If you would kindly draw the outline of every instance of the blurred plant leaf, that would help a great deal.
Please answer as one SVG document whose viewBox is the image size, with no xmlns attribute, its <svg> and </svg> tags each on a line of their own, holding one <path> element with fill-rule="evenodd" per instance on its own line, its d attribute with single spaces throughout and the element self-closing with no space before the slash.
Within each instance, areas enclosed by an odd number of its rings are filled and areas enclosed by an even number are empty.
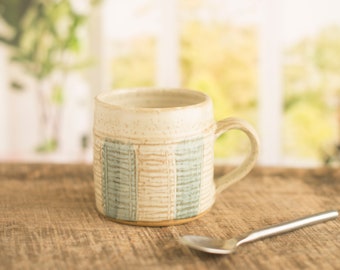
<svg viewBox="0 0 340 270">
<path fill-rule="evenodd" d="M 29 74 L 39 80 L 43 80 L 56 71 L 69 72 L 74 66 L 78 69 L 87 66 L 82 63 L 78 63 L 78 55 L 81 51 L 82 45 L 81 39 L 79 35 L 79 29 L 84 26 L 88 19 L 88 15 L 76 13 L 72 8 L 70 0 L 60 0 L 56 1 L 48 0 L 3 0 L 0 4 L 0 17 L 12 30 L 15 34 L 6 36 L 0 34 L 0 42 L 4 42 L 12 47 L 12 60 L 22 65 Z M 102 1 L 83 0 L 88 1 L 93 5 L 99 4 Z"/>
<path fill-rule="evenodd" d="M 23 31 L 22 23 L 28 10 L 32 7 L 37 0 L 24 0 L 26 1 L 18 0 L 4 0 L 0 2 L 0 18 L 9 26 L 13 29 L 15 29 L 13 36 L 9 37 L 4 36 L 0 35 L 0 41 L 4 42 L 9 45 L 16 46 L 18 45 L 21 35 Z"/>
<path fill-rule="evenodd" d="M 15 91 L 22 91 L 24 90 L 24 86 L 21 82 L 17 81 L 12 81 L 11 84 L 11 89 Z"/>
<path fill-rule="evenodd" d="M 54 104 L 58 105 L 62 105 L 64 102 L 64 97 L 63 88 L 59 85 L 55 85 L 52 90 L 51 100 Z"/>
<path fill-rule="evenodd" d="M 36 147 L 36 152 L 41 153 L 49 153 L 53 152 L 57 149 L 58 145 L 58 143 L 56 139 L 48 139 L 41 144 Z"/>
</svg>

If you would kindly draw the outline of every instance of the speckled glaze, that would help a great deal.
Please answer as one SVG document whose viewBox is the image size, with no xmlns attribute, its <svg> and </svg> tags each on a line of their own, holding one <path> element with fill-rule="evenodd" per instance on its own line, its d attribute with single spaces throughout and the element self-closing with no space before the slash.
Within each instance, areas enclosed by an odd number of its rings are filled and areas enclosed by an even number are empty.
<svg viewBox="0 0 340 270">
<path fill-rule="evenodd" d="M 245 176 L 255 164 L 258 151 L 258 141 L 255 131 L 246 123 L 240 119 L 230 118 L 216 123 L 213 118 L 213 108 L 211 100 L 207 95 L 197 91 L 182 89 L 165 89 L 142 88 L 138 89 L 122 89 L 102 93 L 96 97 L 94 124 L 94 173 L 96 205 L 99 212 L 119 222 L 137 225 L 158 226 L 178 224 L 186 222 L 200 216 L 208 210 L 214 203 L 216 190 L 220 191 Z M 213 166 L 214 162 L 213 149 L 215 138 L 229 129 L 240 129 L 247 134 L 251 142 L 250 156 L 235 170 L 216 182 L 216 188 L 213 176 Z"/>
</svg>

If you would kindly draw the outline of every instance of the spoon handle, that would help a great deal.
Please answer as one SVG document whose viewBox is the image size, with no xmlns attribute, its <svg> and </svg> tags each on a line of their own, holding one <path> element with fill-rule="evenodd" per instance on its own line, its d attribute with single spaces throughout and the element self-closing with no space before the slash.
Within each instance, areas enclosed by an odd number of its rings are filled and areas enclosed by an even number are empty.
<svg viewBox="0 0 340 270">
<path fill-rule="evenodd" d="M 329 220 L 338 217 L 339 213 L 335 210 L 331 210 L 333 211 L 328 211 L 308 216 L 291 221 L 286 222 L 275 225 L 270 226 L 263 229 L 256 230 L 242 236 L 238 238 L 239 240 L 237 246 L 241 245 L 241 244 L 250 242 L 264 238 L 280 234 L 298 229 L 306 226 L 311 225 Z"/>
</svg>

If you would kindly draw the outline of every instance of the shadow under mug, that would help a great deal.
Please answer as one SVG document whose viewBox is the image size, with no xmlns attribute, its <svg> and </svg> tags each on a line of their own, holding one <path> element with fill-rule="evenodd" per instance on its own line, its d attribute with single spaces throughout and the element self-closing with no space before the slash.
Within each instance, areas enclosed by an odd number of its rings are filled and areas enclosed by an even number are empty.
<svg viewBox="0 0 340 270">
<path fill-rule="evenodd" d="M 258 138 L 254 129 L 246 121 L 230 117 L 216 123 L 213 117 L 213 106 L 210 97 L 200 92 L 184 89 L 160 88 L 138 88 L 136 89 L 121 89 L 99 94 L 95 100 L 94 131 L 94 161 L 93 165 L 95 188 L 96 207 L 100 213 L 121 223 L 144 226 L 166 226 L 184 223 L 200 217 L 211 208 L 215 200 L 215 195 L 245 176 L 255 165 L 258 154 Z M 250 140 L 249 154 L 241 164 L 226 175 L 214 181 L 214 143 L 217 137 L 232 129 L 242 130 Z"/>
</svg>

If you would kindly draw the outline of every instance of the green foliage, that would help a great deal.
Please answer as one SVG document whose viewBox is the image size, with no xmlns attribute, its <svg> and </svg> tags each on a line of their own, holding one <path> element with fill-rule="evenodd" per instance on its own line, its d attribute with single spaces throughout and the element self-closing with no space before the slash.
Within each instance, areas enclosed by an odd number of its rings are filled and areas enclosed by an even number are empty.
<svg viewBox="0 0 340 270">
<path fill-rule="evenodd" d="M 81 38 L 79 30 L 82 25 L 86 22 L 87 16 L 78 13 L 73 8 L 69 0 L 52 1 L 42 0 L 17 1 L 7 0 L 0 3 L 1 18 L 11 29 L 7 35 L 0 36 L 0 41 L 4 42 L 12 48 L 12 60 L 19 63 L 24 67 L 25 71 L 38 80 L 43 80 L 57 70 L 67 71 L 74 68 L 76 63 L 79 59 L 75 60 L 74 56 L 80 52 L 81 46 Z"/>
<path fill-rule="evenodd" d="M 9 37 L 4 36 L 0 35 L 0 41 L 12 46 L 19 46 L 20 37 L 23 33 L 24 29 L 22 27 L 26 12 L 27 12 L 36 0 L 28 0 L 24 1 L 20 0 L 9 0 L 5 1 L 0 1 L 0 16 L 5 23 L 9 26 L 14 33 Z"/>
<path fill-rule="evenodd" d="M 315 62 L 315 66 L 322 72 L 327 72 L 338 73 L 340 70 L 339 51 L 340 53 L 340 27 L 335 25 L 324 29 L 316 38 L 315 43 L 315 52 L 314 56 Z"/>
<path fill-rule="evenodd" d="M 284 146 L 287 154 L 291 156 L 318 159 L 319 157 L 320 148 L 326 144 L 330 139 L 335 137 L 334 120 L 326 109 L 326 111 L 307 100 L 307 101 L 302 100 L 297 103 L 286 113 L 285 117 L 284 140 Z"/>
<path fill-rule="evenodd" d="M 61 117 L 61 109 L 64 102 L 64 90 L 63 86 L 64 81 L 60 81 L 60 78 L 65 78 L 70 71 L 88 66 L 89 60 L 83 59 L 82 50 L 82 45 L 83 37 L 81 32 L 90 14 L 86 14 L 78 9 L 71 0 L 2 0 L 0 3 L 0 22 L 2 26 L 7 31 L 0 32 L 0 42 L 4 43 L 9 49 L 12 61 L 20 66 L 26 74 L 30 75 L 36 83 L 36 88 L 38 100 L 40 107 L 38 111 L 41 128 L 41 142 L 35 151 L 42 152 L 51 152 L 57 150 L 60 132 L 59 131 Z M 16 78 L 11 83 L 12 89 L 19 91 L 26 87 Z M 91 5 L 97 5 L 101 0 L 81 0 L 86 1 Z M 52 126 L 53 130 L 48 133 L 47 126 Z"/>
<path fill-rule="evenodd" d="M 256 31 L 251 27 L 237 27 L 230 24 L 215 22 L 210 22 L 208 25 L 198 21 L 192 21 L 185 24 L 181 36 L 181 51 L 182 85 L 186 87 L 199 90 L 206 93 L 213 99 L 214 107 L 215 119 L 220 120 L 229 116 L 238 116 L 246 119 L 256 125 L 255 113 L 257 102 L 257 49 L 256 45 L 257 41 Z M 239 132 L 228 132 L 228 134 L 220 136 L 215 145 L 215 153 L 217 157 L 237 156 L 248 151 L 248 146 L 247 139 Z"/>
<path fill-rule="evenodd" d="M 117 53 L 112 62 L 113 86 L 114 88 L 118 88 L 142 86 L 152 86 L 154 81 L 155 67 L 155 40 L 150 37 L 138 37 L 133 40 L 129 40 L 129 42 L 116 43 L 114 44 Z"/>
<path fill-rule="evenodd" d="M 207 25 L 201 22 L 193 21 L 185 24 L 181 33 L 181 53 L 180 58 L 182 73 L 182 86 L 202 91 L 208 94 L 213 100 L 215 112 L 215 118 L 219 120 L 231 115 L 245 118 L 253 123 L 257 123 L 254 112 L 257 104 L 256 92 L 257 88 L 257 62 L 256 33 L 254 29 L 250 27 L 239 28 L 225 23 L 213 22 Z M 138 37 L 128 42 L 115 44 L 116 55 L 112 64 L 113 87 L 150 86 L 154 85 L 155 63 L 155 40 L 147 37 Z M 238 132 L 231 132 L 220 137 L 216 144 L 215 151 L 218 158 L 247 152 L 247 139 Z"/>
<path fill-rule="evenodd" d="M 233 25 L 224 21 L 212 20 L 208 22 L 193 19 L 195 10 L 199 10 L 203 1 L 181 1 L 185 8 L 190 7 L 190 12 L 183 14 L 189 18 L 181 27 L 180 40 L 181 44 L 180 58 L 182 79 L 181 86 L 199 90 L 208 94 L 214 102 L 215 118 L 219 120 L 231 115 L 244 118 L 256 126 L 257 109 L 258 63 L 257 33 L 255 27 L 241 27 Z M 335 140 L 337 131 L 336 127 L 334 99 L 338 101 L 340 92 L 340 26 L 330 26 L 312 38 L 306 38 L 287 49 L 284 53 L 283 77 L 284 81 L 284 125 L 283 130 L 284 150 L 286 155 L 295 157 L 319 159 L 320 148 L 324 145 Z M 155 44 L 152 39 L 144 38 L 138 38 L 128 43 L 120 44 L 117 55 L 113 63 L 114 87 L 120 87 L 144 85 L 152 85 L 155 72 Z M 216 157 L 225 157 L 239 155 L 248 151 L 248 143 L 246 137 L 237 132 L 230 132 L 220 137 L 215 146 Z"/>
<path fill-rule="evenodd" d="M 37 146 L 35 150 L 39 153 L 48 153 L 53 152 L 57 149 L 58 145 L 58 141 L 55 139 L 47 139 Z"/>
<path fill-rule="evenodd" d="M 246 108 L 256 104 L 257 72 L 257 59 L 256 34 L 255 30 L 249 27 L 240 28 L 229 24 L 223 23 L 213 22 L 209 24 L 205 24 L 198 22 L 189 22 L 184 26 L 182 34 L 181 50 L 182 76 L 184 85 L 190 85 L 194 81 L 202 76 L 205 77 L 210 77 L 210 81 L 214 82 L 212 86 L 218 88 L 209 91 L 220 91 L 220 95 L 224 97 L 221 101 L 232 100 L 232 105 L 234 110 Z M 221 109 L 223 106 L 217 106 Z"/>
<path fill-rule="evenodd" d="M 64 102 L 64 94 L 63 89 L 61 85 L 56 85 L 52 88 L 51 99 L 52 103 L 56 104 L 54 105 L 59 105 L 59 106 L 63 104 Z"/>
<path fill-rule="evenodd" d="M 289 156 L 294 156 L 307 157 L 316 159 L 320 158 L 320 149 L 331 142 L 336 140 L 336 134 L 337 130 L 333 128 L 340 124 L 335 122 L 335 103 L 337 103 L 339 98 L 340 82 L 340 63 L 338 60 L 340 57 L 340 27 L 331 26 L 323 30 L 313 38 L 304 39 L 290 48 L 285 53 L 286 62 L 284 68 L 285 101 L 284 105 L 285 117 L 285 130 L 284 134 L 285 150 Z"/>
</svg>

